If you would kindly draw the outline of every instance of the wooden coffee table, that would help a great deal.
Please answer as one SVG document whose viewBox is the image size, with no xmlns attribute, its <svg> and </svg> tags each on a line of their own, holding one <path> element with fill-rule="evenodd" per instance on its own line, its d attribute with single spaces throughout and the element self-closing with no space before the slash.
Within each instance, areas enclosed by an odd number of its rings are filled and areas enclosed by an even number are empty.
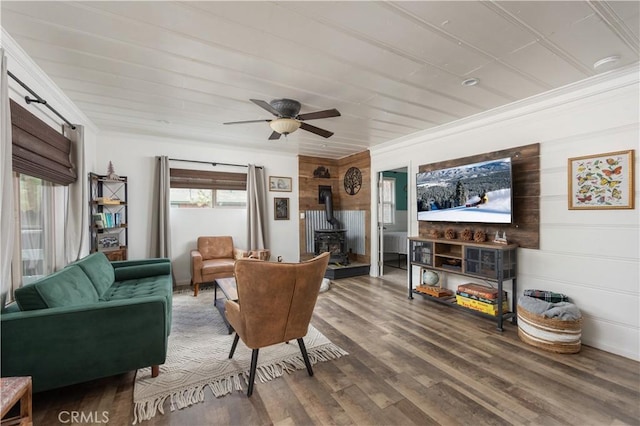
<svg viewBox="0 0 640 426">
<path fill-rule="evenodd" d="M 32 380 L 30 376 L 24 377 L 4 377 L 0 379 L 0 399 L 2 424 L 12 425 L 29 426 L 33 426 L 32 405 Z M 16 403 L 20 403 L 20 412 L 19 416 L 13 417 L 6 419 L 4 417 Z"/>
<path fill-rule="evenodd" d="M 236 282 L 234 276 L 229 278 L 219 278 L 214 281 L 214 305 L 219 311 L 227 327 L 230 335 L 234 331 L 233 327 L 229 323 L 226 318 L 225 313 L 225 309 L 224 305 L 226 300 L 236 301 L 238 300 Z M 217 295 L 217 291 L 219 287 L 224 296 L 225 297 L 218 300 Z"/>
</svg>

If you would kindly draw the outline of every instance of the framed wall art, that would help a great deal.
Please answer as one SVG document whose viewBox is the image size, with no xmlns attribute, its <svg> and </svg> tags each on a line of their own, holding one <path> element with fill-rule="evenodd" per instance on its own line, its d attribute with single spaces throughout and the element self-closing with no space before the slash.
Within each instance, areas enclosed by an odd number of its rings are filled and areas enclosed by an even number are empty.
<svg viewBox="0 0 640 426">
<path fill-rule="evenodd" d="M 109 251 L 116 250 L 120 248 L 119 233 L 104 233 L 102 234 L 98 234 L 97 241 L 97 247 L 99 251 Z"/>
<path fill-rule="evenodd" d="M 289 198 L 274 198 L 274 220 L 289 220 Z"/>
<path fill-rule="evenodd" d="M 269 191 L 276 192 L 292 192 L 292 177 L 269 176 Z"/>
<path fill-rule="evenodd" d="M 568 158 L 568 206 L 569 210 L 592 209 L 634 209 L 634 150 L 628 150 L 581 157 Z"/>
</svg>

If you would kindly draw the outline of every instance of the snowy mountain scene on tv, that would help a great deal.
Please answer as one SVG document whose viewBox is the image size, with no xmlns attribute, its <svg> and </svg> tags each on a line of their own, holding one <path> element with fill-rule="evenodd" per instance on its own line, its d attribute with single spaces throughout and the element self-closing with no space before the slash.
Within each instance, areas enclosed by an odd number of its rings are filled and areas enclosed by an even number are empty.
<svg viewBox="0 0 640 426">
<path fill-rule="evenodd" d="M 478 223 L 512 223 L 512 208 L 511 189 L 512 185 L 511 164 L 511 158 L 501 159 L 418 173 L 416 181 L 417 185 L 417 216 L 419 221 L 471 222 Z"/>
</svg>

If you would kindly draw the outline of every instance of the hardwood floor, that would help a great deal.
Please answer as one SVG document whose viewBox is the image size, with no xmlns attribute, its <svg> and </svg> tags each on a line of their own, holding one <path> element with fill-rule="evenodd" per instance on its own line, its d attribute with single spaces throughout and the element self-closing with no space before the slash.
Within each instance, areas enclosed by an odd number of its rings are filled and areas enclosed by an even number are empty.
<svg viewBox="0 0 640 426">
<path fill-rule="evenodd" d="M 154 425 L 411 425 L 449 424 L 579 425 L 640 425 L 640 363 L 584 346 L 579 354 L 557 355 L 526 345 L 517 338 L 517 328 L 508 322 L 503 333 L 497 332 L 493 322 L 418 298 L 409 301 L 405 286 L 405 271 L 390 269 L 391 273 L 383 279 L 356 277 L 334 281 L 330 290 L 320 295 L 312 323 L 332 341 L 351 354 L 337 360 L 315 364 L 312 378 L 303 369 L 267 383 L 256 383 L 252 398 L 238 392 L 221 398 L 214 398 L 207 389 L 207 401 L 172 413 L 167 402 L 164 413 L 143 424 Z M 132 423 L 133 372 L 123 375 L 33 395 L 34 425 L 70 424 L 70 412 L 79 412 L 94 419 L 95 424 L 127 425 Z"/>
</svg>

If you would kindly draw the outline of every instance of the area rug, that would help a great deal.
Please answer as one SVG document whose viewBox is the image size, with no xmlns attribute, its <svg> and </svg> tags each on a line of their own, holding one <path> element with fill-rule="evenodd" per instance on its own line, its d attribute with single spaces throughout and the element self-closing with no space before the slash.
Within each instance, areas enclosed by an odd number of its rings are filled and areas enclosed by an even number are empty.
<svg viewBox="0 0 640 426">
<path fill-rule="evenodd" d="M 160 368 L 160 375 L 152 379 L 150 368 L 137 370 L 134 386 L 134 424 L 151 419 L 159 413 L 164 414 L 165 402 L 169 398 L 171 411 L 184 408 L 196 403 L 203 402 L 207 388 L 218 398 L 235 391 L 243 391 L 248 382 L 251 352 L 240 339 L 233 359 L 227 359 L 234 338 L 228 332 L 220 314 L 213 304 L 214 294 L 212 290 L 200 291 L 198 298 L 190 292 L 174 294 L 172 330 L 169 338 L 167 360 Z M 264 382 L 280 377 L 283 373 L 306 368 L 297 343 L 293 340 L 292 344 L 280 344 L 260 349 L 256 377 L 257 381 Z M 332 343 L 311 325 L 304 340 L 311 364 L 336 359 L 348 353 Z"/>
</svg>

